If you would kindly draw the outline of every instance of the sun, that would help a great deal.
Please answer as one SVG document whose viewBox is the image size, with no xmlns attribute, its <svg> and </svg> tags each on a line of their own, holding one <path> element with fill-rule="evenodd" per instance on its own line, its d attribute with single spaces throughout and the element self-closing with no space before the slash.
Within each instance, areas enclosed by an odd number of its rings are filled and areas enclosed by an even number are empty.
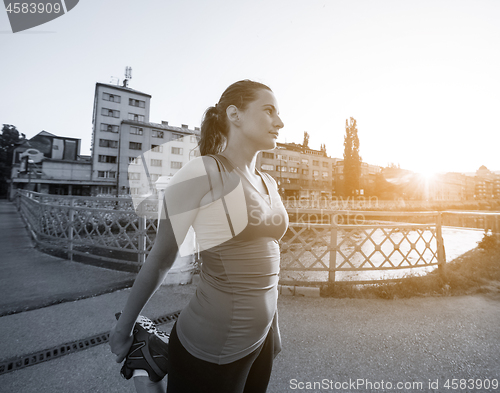
<svg viewBox="0 0 500 393">
<path fill-rule="evenodd" d="M 428 181 L 433 180 L 436 175 L 436 173 L 430 170 L 424 170 L 419 172 L 422 177 L 426 180 Z"/>
</svg>

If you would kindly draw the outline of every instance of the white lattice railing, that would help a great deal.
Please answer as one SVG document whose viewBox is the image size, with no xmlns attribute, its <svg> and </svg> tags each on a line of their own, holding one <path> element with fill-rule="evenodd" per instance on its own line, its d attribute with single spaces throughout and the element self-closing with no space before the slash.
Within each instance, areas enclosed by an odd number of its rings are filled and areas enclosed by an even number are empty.
<svg viewBox="0 0 500 393">
<path fill-rule="evenodd" d="M 318 209 L 289 209 L 290 221 L 289 229 L 281 241 L 281 283 L 286 284 L 313 284 L 343 281 L 354 283 L 363 283 L 386 279 L 411 272 L 421 272 L 437 266 L 443 272 L 446 261 L 441 225 L 444 221 L 448 225 L 478 227 L 500 234 L 500 213 L 478 212 L 399 212 L 322 210 Z M 93 258 L 108 262 L 129 265 L 134 271 L 139 268 L 152 247 L 156 236 L 157 219 L 136 216 L 131 198 L 58 196 L 20 191 L 17 200 L 18 207 L 37 243 L 64 251 L 70 260 L 76 256 Z M 154 213 L 157 206 L 153 205 L 146 208 Z"/>
<path fill-rule="evenodd" d="M 58 196 L 29 192 L 19 192 L 17 201 L 18 207 L 37 243 L 67 253 L 68 258 L 72 260 L 75 256 L 88 257 L 111 263 L 129 266 L 131 270 L 137 270 L 144 261 L 146 256 L 151 249 L 156 236 L 157 220 L 151 217 L 140 217 L 136 215 L 131 198 Z M 157 206 L 151 206 L 149 210 L 154 211 Z"/>
<path fill-rule="evenodd" d="M 419 268 L 428 268 L 437 265 L 442 271 L 446 262 L 441 227 L 441 214 L 434 212 L 409 213 L 395 212 L 340 211 L 331 212 L 307 210 L 301 213 L 307 216 L 294 216 L 302 221 L 290 223 L 288 232 L 282 240 L 281 277 L 283 283 L 292 284 L 331 283 L 337 281 L 345 281 L 355 284 L 377 281 L 388 281 L 387 276 L 396 277 L 395 270 L 404 273 L 415 272 Z M 410 223 L 413 219 L 429 222 L 420 224 Z M 393 220 L 405 218 L 406 222 L 397 223 Z"/>
</svg>

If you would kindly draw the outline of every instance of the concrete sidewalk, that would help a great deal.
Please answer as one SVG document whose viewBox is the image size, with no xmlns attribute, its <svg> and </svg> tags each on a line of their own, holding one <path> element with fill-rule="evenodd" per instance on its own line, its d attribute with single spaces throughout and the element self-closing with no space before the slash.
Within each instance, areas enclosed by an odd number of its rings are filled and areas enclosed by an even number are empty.
<svg viewBox="0 0 500 393">
<path fill-rule="evenodd" d="M 448 379 L 500 379 L 500 298 L 476 296 L 379 300 L 316 298 L 281 296 L 278 302 L 283 351 L 276 359 L 268 392 L 277 393 L 302 391 L 313 392 L 412 392 L 495 391 L 491 389 L 455 390 L 443 387 Z M 0 361 L 107 332 L 114 325 L 114 314 L 124 307 L 130 288 L 91 297 L 98 289 L 130 279 L 132 275 L 66 261 L 41 254 L 31 246 L 13 205 L 0 201 L 0 230 L 3 273 L 0 279 L 0 302 L 6 310 L 28 303 L 39 306 L 32 310 L 0 317 Z M 12 393 L 67 392 L 134 392 L 133 382 L 122 379 L 119 374 L 120 365 L 116 364 L 107 343 L 8 373 L 0 374 L 0 392 Z M 183 308 L 196 290 L 193 285 L 181 286 L 162 286 L 144 310 L 144 315 L 155 318 Z M 47 299 L 61 299 L 81 292 L 88 298 L 39 308 Z M 410 388 L 396 389 L 397 382 L 415 384 Z M 163 329 L 172 328 L 168 323 Z M 393 389 L 387 389 L 390 382 Z"/>
<path fill-rule="evenodd" d="M 105 269 L 70 261 L 45 254 L 35 249 L 27 230 L 14 204 L 4 200 L 0 200 L 0 272 L 0 316 L 41 307 L 65 301 L 69 301 L 104 293 L 127 287 L 132 284 L 136 274 Z"/>
<path fill-rule="evenodd" d="M 404 392 L 459 391 L 444 388 L 445 381 L 453 379 L 500 379 L 500 300 L 479 296 L 444 298 L 419 298 L 403 300 L 378 300 L 283 297 L 279 299 L 280 324 L 283 342 L 283 351 L 276 359 L 268 392 L 277 393 L 300 391 L 314 392 L 381 391 Z M 1 358 L 24 354 L 109 330 L 114 322 L 113 314 L 124 306 L 130 288 L 113 293 L 0 318 Z M 120 365 L 116 364 L 107 343 L 0 376 L 0 392 L 18 393 L 61 392 L 134 392 L 133 382 L 122 379 L 119 375 Z M 182 308 L 195 291 L 194 285 L 182 286 L 163 286 L 150 301 L 144 314 L 154 317 Z M 308 389 L 306 383 L 345 383 L 360 380 L 364 381 L 354 389 L 316 387 Z M 367 383 L 382 383 L 392 383 L 394 389 L 366 388 Z M 397 382 L 422 384 L 409 389 L 395 389 Z M 439 383 L 440 389 L 428 389 L 429 381 Z M 485 389 L 460 391 L 494 391 Z M 163 325 L 163 329 L 168 330 L 172 325 Z"/>
</svg>

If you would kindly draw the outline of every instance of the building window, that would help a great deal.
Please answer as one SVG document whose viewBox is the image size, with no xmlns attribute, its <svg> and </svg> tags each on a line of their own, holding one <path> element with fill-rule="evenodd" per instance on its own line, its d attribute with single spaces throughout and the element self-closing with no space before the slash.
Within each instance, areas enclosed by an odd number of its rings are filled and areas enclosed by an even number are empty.
<svg viewBox="0 0 500 393">
<path fill-rule="evenodd" d="M 121 101 L 121 97 L 118 95 L 111 94 L 103 92 L 103 100 L 104 100 L 112 102 L 120 103 Z"/>
<path fill-rule="evenodd" d="M 287 158 L 287 156 L 286 155 L 278 154 L 277 153 L 276 158 L 282 160 L 286 160 Z"/>
<path fill-rule="evenodd" d="M 152 130 L 152 137 L 159 138 L 164 138 L 164 132 L 162 131 L 156 130 Z"/>
<path fill-rule="evenodd" d="M 171 136 L 171 140 L 175 140 L 182 139 L 183 137 L 183 135 L 181 134 L 172 133 Z"/>
<path fill-rule="evenodd" d="M 298 173 L 298 168 L 296 167 L 290 167 L 289 169 L 290 173 Z"/>
<path fill-rule="evenodd" d="M 262 156 L 263 158 L 274 159 L 274 153 L 264 152 L 263 151 Z"/>
<path fill-rule="evenodd" d="M 279 171 L 283 172 L 287 172 L 287 167 L 285 166 L 281 166 L 277 165 L 276 167 L 276 171 L 281 172 Z"/>
<path fill-rule="evenodd" d="M 139 127 L 130 127 L 130 134 L 139 135 L 143 135 L 143 128 Z"/>
<path fill-rule="evenodd" d="M 319 166 L 319 161 L 317 160 L 313 160 L 313 165 L 315 166 Z"/>
<path fill-rule="evenodd" d="M 145 101 L 143 101 L 129 98 L 129 105 L 142 108 L 145 108 Z"/>
<path fill-rule="evenodd" d="M 178 147 L 171 147 L 171 153 L 174 154 L 183 154 L 183 149 Z"/>
<path fill-rule="evenodd" d="M 116 178 L 116 172 L 114 171 L 98 171 L 98 178 Z"/>
<path fill-rule="evenodd" d="M 104 132 L 109 132 L 118 133 L 119 131 L 119 127 L 118 125 L 114 125 L 106 124 L 102 123 L 101 126 L 100 130 Z"/>
<path fill-rule="evenodd" d="M 142 148 L 142 143 L 134 142 L 129 142 L 129 149 L 136 150 L 141 150 Z"/>
<path fill-rule="evenodd" d="M 99 162 L 104 163 L 116 163 L 117 161 L 117 157 L 115 156 L 99 155 L 98 160 Z"/>
<path fill-rule="evenodd" d="M 158 153 L 162 153 L 163 149 L 163 146 L 159 145 L 151 145 L 151 151 L 154 152 Z"/>
<path fill-rule="evenodd" d="M 262 164 L 261 167 L 262 170 L 271 171 L 275 170 L 274 169 L 274 166 L 269 164 Z"/>
<path fill-rule="evenodd" d="M 144 122 L 144 115 L 141 115 L 132 113 L 128 113 L 128 119 L 131 120 L 137 121 Z"/>
<path fill-rule="evenodd" d="M 329 172 L 325 171 L 323 171 L 322 174 L 322 178 L 324 179 L 329 177 Z"/>
<path fill-rule="evenodd" d="M 128 172 L 128 177 L 127 175 L 128 180 L 140 180 L 140 173 L 138 173 Z"/>
<path fill-rule="evenodd" d="M 314 177 L 318 177 L 319 175 L 319 171 L 317 170 L 313 170 L 313 175 Z"/>
<path fill-rule="evenodd" d="M 190 142 L 192 143 L 196 143 L 198 142 L 196 137 L 195 135 L 191 135 L 190 138 Z"/>
<path fill-rule="evenodd" d="M 309 173 L 309 169 L 302 169 L 302 174 L 304 175 L 308 175 Z"/>
<path fill-rule="evenodd" d="M 139 188 L 130 188 L 129 191 L 131 195 L 138 195 L 139 193 Z"/>
<path fill-rule="evenodd" d="M 162 160 L 156 159 L 151 159 L 151 166 L 161 167 L 162 165 Z"/>
<path fill-rule="evenodd" d="M 307 159 L 303 159 L 301 160 L 302 164 L 308 164 L 309 162 L 309 160 Z"/>
<path fill-rule="evenodd" d="M 116 110 L 114 110 L 106 108 L 102 108 L 101 112 L 102 116 L 119 118 L 120 116 L 120 111 Z"/>
<path fill-rule="evenodd" d="M 322 162 L 322 166 L 327 168 L 329 166 L 328 163 L 329 162 Z"/>
<path fill-rule="evenodd" d="M 102 139 L 99 140 L 99 145 L 100 147 L 117 148 L 118 146 L 118 141 Z"/>
<path fill-rule="evenodd" d="M 129 159 L 128 163 L 131 164 L 138 164 L 140 163 L 139 158 L 140 157 L 129 157 Z"/>
<path fill-rule="evenodd" d="M 158 174 L 152 174 L 151 173 L 150 178 L 152 182 L 156 182 L 159 178 L 162 175 Z"/>
<path fill-rule="evenodd" d="M 182 168 L 182 162 L 178 162 L 172 161 L 171 164 L 171 168 L 174 169 L 178 169 Z"/>
</svg>

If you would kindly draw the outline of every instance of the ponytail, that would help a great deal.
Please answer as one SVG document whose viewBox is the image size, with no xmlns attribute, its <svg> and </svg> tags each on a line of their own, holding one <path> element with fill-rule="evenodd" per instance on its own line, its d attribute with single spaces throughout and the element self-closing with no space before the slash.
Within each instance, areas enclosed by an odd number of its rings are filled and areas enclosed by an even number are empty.
<svg viewBox="0 0 500 393">
<path fill-rule="evenodd" d="M 257 92 L 262 89 L 272 91 L 269 87 L 263 84 L 249 80 L 242 80 L 231 85 L 225 90 L 217 104 L 208 108 L 204 114 L 201 127 L 199 146 L 201 155 L 216 154 L 221 153 L 226 146 L 229 129 L 226 112 L 228 106 L 233 105 L 241 110 L 245 110 L 248 104 L 256 99 Z"/>
<path fill-rule="evenodd" d="M 226 137 L 223 132 L 225 127 L 220 124 L 220 116 L 218 112 L 218 105 L 210 107 L 205 112 L 201 125 L 200 139 L 199 144 L 200 152 L 202 156 L 210 154 L 216 154 L 221 153 L 226 143 Z"/>
</svg>

